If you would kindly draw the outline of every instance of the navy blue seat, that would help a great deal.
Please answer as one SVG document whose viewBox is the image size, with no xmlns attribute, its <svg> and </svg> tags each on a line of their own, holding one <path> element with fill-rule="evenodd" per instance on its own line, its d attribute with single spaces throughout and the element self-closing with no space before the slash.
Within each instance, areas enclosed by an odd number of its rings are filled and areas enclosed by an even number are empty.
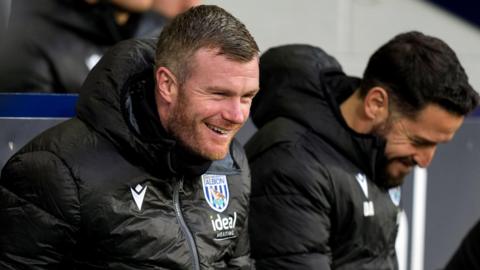
<svg viewBox="0 0 480 270">
<path fill-rule="evenodd" d="M 31 93 L 0 93 L 0 168 L 2 168 L 8 159 L 25 144 L 37 135 L 48 128 L 68 119 L 75 115 L 75 105 L 78 99 L 78 94 L 53 94 Z"/>
</svg>

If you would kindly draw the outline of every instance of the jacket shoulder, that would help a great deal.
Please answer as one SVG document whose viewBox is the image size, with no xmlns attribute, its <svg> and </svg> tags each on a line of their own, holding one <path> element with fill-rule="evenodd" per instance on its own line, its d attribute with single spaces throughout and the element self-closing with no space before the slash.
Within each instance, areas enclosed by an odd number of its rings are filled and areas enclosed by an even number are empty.
<svg viewBox="0 0 480 270">
<path fill-rule="evenodd" d="M 284 118 L 278 118 L 262 128 L 249 142 L 246 147 L 253 179 L 252 192 L 253 196 L 260 195 L 256 192 L 262 193 L 267 191 L 271 194 L 302 194 L 314 201 L 332 200 L 332 179 L 330 168 L 325 165 L 321 157 L 325 151 L 317 145 L 313 145 L 310 139 L 314 136 L 311 130 L 303 126 L 292 120 Z"/>
<path fill-rule="evenodd" d="M 80 222 L 80 206 L 77 182 L 74 175 L 74 172 L 62 153 L 63 148 L 59 145 L 58 140 L 66 140 L 63 138 L 48 140 L 49 137 L 54 138 L 58 136 L 54 135 L 64 126 L 75 127 L 71 120 L 49 129 L 38 136 L 26 145 L 7 162 L 2 171 L 0 184 L 17 204 L 23 204 L 36 213 L 35 217 L 42 220 L 49 219 L 48 224 L 62 224 L 61 227 L 75 231 Z M 69 145 L 73 145 L 77 142 L 74 138 Z"/>
<path fill-rule="evenodd" d="M 255 158 L 276 145 L 294 143 L 304 135 L 308 130 L 308 128 L 295 121 L 288 118 L 280 117 L 269 122 L 253 135 L 251 139 L 245 144 L 245 150 L 250 161 L 254 160 Z"/>
</svg>

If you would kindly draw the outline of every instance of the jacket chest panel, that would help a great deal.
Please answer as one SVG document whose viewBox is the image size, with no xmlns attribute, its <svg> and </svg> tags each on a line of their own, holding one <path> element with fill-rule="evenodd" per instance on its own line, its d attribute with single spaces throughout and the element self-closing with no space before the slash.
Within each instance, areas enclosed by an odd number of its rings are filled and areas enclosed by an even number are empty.
<svg viewBox="0 0 480 270">
<path fill-rule="evenodd" d="M 334 234 L 338 237 L 344 237 L 348 240 L 338 241 L 343 244 L 337 246 L 336 250 L 337 256 L 342 257 L 348 261 L 353 257 L 372 256 L 388 256 L 388 252 L 394 247 L 398 226 L 397 221 L 399 209 L 392 200 L 394 200 L 388 191 L 381 189 L 360 172 L 350 173 L 348 171 L 337 172 L 338 177 L 335 179 L 343 179 L 336 183 L 335 193 L 338 203 L 335 211 L 340 229 Z"/>
<path fill-rule="evenodd" d="M 173 197 L 175 187 L 167 183 L 144 179 L 135 179 L 127 184 L 109 188 L 95 194 L 84 201 L 83 212 L 89 217 L 82 219 L 88 222 L 82 229 L 87 237 L 83 239 L 87 245 L 97 247 L 92 252 L 99 256 L 115 259 L 127 256 L 134 261 L 154 260 L 161 265 L 189 265 L 191 258 L 185 236 L 180 224 Z M 194 239 L 201 261 L 210 264 L 223 259 L 229 248 L 237 239 L 246 222 L 246 201 L 240 187 L 235 184 L 229 185 L 229 196 L 228 207 L 220 212 L 209 205 L 200 179 L 196 179 L 197 185 L 186 185 L 179 190 L 179 203 L 182 216 Z M 241 183 L 241 175 L 226 175 L 227 183 Z"/>
<path fill-rule="evenodd" d="M 205 180 L 213 178 L 200 177 L 197 182 L 198 184 L 195 192 L 189 194 L 188 189 L 185 194 L 181 194 L 182 211 L 186 222 L 195 239 L 196 244 L 201 260 L 207 264 L 215 263 L 224 259 L 224 257 L 230 250 L 233 244 L 237 241 L 239 236 L 246 225 L 248 198 L 242 187 L 243 183 L 241 174 L 224 175 L 228 186 L 228 190 L 217 187 L 213 188 L 218 192 L 212 192 L 212 186 Z M 223 209 L 219 210 L 213 201 L 220 197 L 227 201 L 216 203 L 228 205 Z M 221 179 L 217 179 L 210 182 L 214 186 L 222 183 Z M 208 173 L 206 175 L 220 175 L 222 174 Z"/>
</svg>

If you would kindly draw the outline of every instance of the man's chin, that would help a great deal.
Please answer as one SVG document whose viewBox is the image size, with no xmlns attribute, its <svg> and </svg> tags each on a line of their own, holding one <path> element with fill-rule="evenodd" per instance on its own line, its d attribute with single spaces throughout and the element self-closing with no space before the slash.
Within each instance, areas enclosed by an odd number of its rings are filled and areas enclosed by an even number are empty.
<svg viewBox="0 0 480 270">
<path fill-rule="evenodd" d="M 391 176 L 387 176 L 386 179 L 385 183 L 384 183 L 386 188 L 392 188 L 397 187 L 402 185 L 406 176 L 406 175 L 402 176 L 399 176 L 395 177 Z"/>
<path fill-rule="evenodd" d="M 207 157 L 206 155 L 206 158 L 213 161 L 216 160 L 220 160 L 224 159 L 227 154 L 228 153 L 221 152 L 223 153 L 209 153 Z"/>
<path fill-rule="evenodd" d="M 408 174 L 408 172 L 406 173 L 401 173 L 397 172 L 397 174 L 393 174 L 389 172 L 384 170 L 385 171 L 380 172 L 379 177 L 379 181 L 376 183 L 378 183 L 383 187 L 387 189 L 397 187 L 402 185 L 405 179 L 405 178 Z"/>
<path fill-rule="evenodd" d="M 198 154 L 204 158 L 210 160 L 214 161 L 215 160 L 221 160 L 225 158 L 228 153 L 228 146 L 226 149 L 216 150 L 209 150 L 197 151 Z"/>
<path fill-rule="evenodd" d="M 406 176 L 410 173 L 413 167 L 412 166 L 408 166 L 403 163 L 397 161 L 395 162 L 390 162 L 386 167 L 384 173 L 384 185 L 386 188 L 390 188 L 397 187 L 402 185 Z"/>
</svg>

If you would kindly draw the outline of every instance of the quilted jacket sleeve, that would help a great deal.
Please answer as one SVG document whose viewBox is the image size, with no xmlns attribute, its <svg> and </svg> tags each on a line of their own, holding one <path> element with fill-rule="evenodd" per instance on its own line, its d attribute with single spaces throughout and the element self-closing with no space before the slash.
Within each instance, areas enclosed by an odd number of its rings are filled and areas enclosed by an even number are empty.
<svg viewBox="0 0 480 270">
<path fill-rule="evenodd" d="M 0 269 L 68 269 L 67 263 L 70 259 L 72 247 L 75 243 L 75 236 L 79 222 L 79 210 L 78 191 L 69 168 L 56 156 L 49 152 L 42 151 L 38 152 L 20 154 L 11 159 L 3 169 L 0 182 Z"/>
<path fill-rule="evenodd" d="M 314 161 L 309 149 L 290 143 L 286 143 L 270 149 L 250 161 L 252 176 L 252 188 L 250 226 L 252 255 L 255 260 L 256 269 L 267 269 L 324 270 L 331 269 L 331 250 L 329 244 L 331 222 L 330 218 L 331 206 L 331 186 L 328 175 L 319 162 Z"/>
</svg>

